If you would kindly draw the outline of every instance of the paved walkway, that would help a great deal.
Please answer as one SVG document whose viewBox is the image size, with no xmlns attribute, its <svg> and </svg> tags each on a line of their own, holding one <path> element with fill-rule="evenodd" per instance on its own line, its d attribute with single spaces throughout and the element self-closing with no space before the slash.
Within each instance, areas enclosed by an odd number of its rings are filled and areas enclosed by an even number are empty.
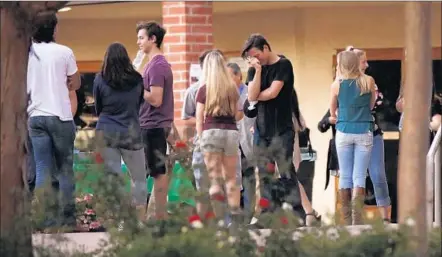
<svg viewBox="0 0 442 257">
<path fill-rule="evenodd" d="M 77 233 L 55 234 L 33 234 L 33 244 L 36 246 L 42 246 L 60 249 L 61 250 L 71 252 L 78 250 L 85 252 L 91 252 L 101 248 L 101 243 L 108 241 L 109 237 L 108 233 L 102 232 L 95 233 Z M 258 245 L 263 245 L 266 237 L 271 233 L 271 229 L 265 229 L 260 231 L 260 235 L 253 231 L 250 231 L 251 237 L 255 239 Z M 371 225 L 361 225 L 357 226 L 348 226 L 347 228 L 352 235 L 358 235 L 365 230 L 370 229 Z M 387 227 L 391 229 L 395 229 L 399 226 L 396 224 L 391 224 Z M 335 227 L 326 232 L 331 235 L 333 234 Z M 313 230 L 316 228 L 307 228 L 305 227 L 298 230 Z M 296 232 L 294 232 L 294 240 L 296 240 Z M 63 241 L 59 240 L 63 238 Z"/>
</svg>

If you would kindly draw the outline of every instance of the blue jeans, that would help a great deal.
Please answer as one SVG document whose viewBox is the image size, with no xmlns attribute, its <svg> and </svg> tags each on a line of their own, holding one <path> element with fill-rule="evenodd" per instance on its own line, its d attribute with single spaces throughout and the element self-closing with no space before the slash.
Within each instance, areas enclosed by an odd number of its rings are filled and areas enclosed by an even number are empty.
<svg viewBox="0 0 442 257">
<path fill-rule="evenodd" d="M 35 182 L 36 176 L 35 163 L 33 149 L 31 139 L 28 132 L 26 143 L 27 172 L 27 180 L 30 192 L 34 192 L 33 191 L 35 187 Z"/>
<path fill-rule="evenodd" d="M 335 139 L 339 165 L 340 169 L 339 189 L 349 189 L 358 187 L 365 188 L 366 174 L 370 161 L 373 144 L 373 133 L 369 132 L 362 134 L 353 134 L 337 131 Z"/>
<path fill-rule="evenodd" d="M 73 169 L 73 152 L 75 136 L 75 126 L 73 121 L 61 121 L 58 117 L 52 116 L 37 116 L 29 118 L 28 123 L 29 136 L 30 136 L 35 164 L 36 177 L 35 182 L 35 188 L 39 189 L 52 182 L 53 178 L 57 180 L 61 195 L 60 204 L 60 209 L 66 218 L 69 218 L 71 223 L 73 217 L 75 222 L 75 212 L 74 208 L 75 204 L 74 195 L 75 185 Z"/>
<path fill-rule="evenodd" d="M 378 135 L 373 138 L 373 147 L 370 161 L 369 166 L 369 173 L 373 186 L 377 204 L 377 206 L 388 206 L 391 204 L 385 170 L 384 141 L 382 135 Z"/>
</svg>

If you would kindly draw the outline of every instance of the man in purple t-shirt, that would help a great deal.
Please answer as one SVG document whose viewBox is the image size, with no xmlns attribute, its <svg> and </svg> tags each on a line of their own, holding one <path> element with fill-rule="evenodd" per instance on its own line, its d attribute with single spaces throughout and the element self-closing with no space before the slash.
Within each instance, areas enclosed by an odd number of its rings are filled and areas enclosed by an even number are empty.
<svg viewBox="0 0 442 257">
<path fill-rule="evenodd" d="M 137 25 L 136 29 L 138 38 L 137 43 L 140 49 L 148 56 L 149 62 L 146 66 L 143 73 L 144 89 L 144 103 L 142 103 L 140 110 L 140 123 L 141 127 L 145 153 L 149 173 L 154 179 L 154 187 L 150 203 L 154 203 L 155 215 L 157 219 L 164 219 L 167 214 L 166 208 L 167 198 L 168 179 L 166 175 L 166 165 L 164 161 L 167 149 L 167 138 L 171 129 L 174 116 L 173 77 L 171 67 L 165 58 L 160 49 L 166 30 L 156 22 L 144 22 Z"/>
</svg>

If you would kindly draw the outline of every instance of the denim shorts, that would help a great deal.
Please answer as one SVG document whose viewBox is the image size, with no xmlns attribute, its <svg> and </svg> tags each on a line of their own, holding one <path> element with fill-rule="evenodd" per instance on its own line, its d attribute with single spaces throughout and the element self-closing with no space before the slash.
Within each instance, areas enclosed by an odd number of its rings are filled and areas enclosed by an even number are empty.
<svg viewBox="0 0 442 257">
<path fill-rule="evenodd" d="M 201 136 L 200 143 L 200 148 L 202 153 L 209 152 L 216 152 L 223 153 L 228 156 L 234 155 L 238 155 L 239 145 L 239 133 L 237 130 L 215 129 L 209 129 L 203 131 Z"/>
<path fill-rule="evenodd" d="M 195 179 L 196 188 L 200 191 L 208 190 L 210 182 L 209 181 L 208 174 L 204 160 L 204 156 L 201 145 L 203 143 L 201 139 L 200 141 L 195 143 L 199 146 L 194 149 L 192 156 L 192 166 Z M 239 147 L 235 149 L 238 156 L 238 161 L 237 165 L 236 172 L 237 185 L 242 187 L 242 175 L 241 152 Z M 210 144 L 211 140 L 206 140 L 205 147 L 210 149 L 205 152 L 214 152 L 213 150 L 216 146 L 216 142 L 212 142 L 213 146 L 207 146 Z M 234 133 L 230 135 L 232 140 L 234 139 Z M 221 152 L 219 148 L 216 152 Z M 202 137 L 204 137 L 204 131 Z M 211 135 L 214 133 L 212 131 Z M 206 136 L 207 139 L 207 133 Z"/>
</svg>

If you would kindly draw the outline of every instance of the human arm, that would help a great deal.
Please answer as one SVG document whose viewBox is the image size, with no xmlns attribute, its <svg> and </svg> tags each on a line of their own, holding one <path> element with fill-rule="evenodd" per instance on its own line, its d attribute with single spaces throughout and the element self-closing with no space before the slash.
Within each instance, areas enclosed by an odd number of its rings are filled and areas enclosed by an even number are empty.
<svg viewBox="0 0 442 257">
<path fill-rule="evenodd" d="M 74 90 L 74 91 L 79 89 L 81 85 L 81 77 L 79 71 L 78 73 L 78 69 L 75 57 L 72 51 L 70 50 L 67 56 L 66 61 L 66 68 L 67 82 L 67 86 L 70 91 Z"/>
<path fill-rule="evenodd" d="M 382 92 L 380 92 L 377 86 L 378 85 L 375 85 L 376 93 L 376 101 L 375 106 L 372 110 L 376 112 L 383 109 L 384 108 L 385 108 L 384 100 L 384 96 L 383 96 Z"/>
<path fill-rule="evenodd" d="M 140 68 L 143 61 L 145 57 L 145 55 L 144 51 L 140 50 L 137 53 L 136 57 L 135 58 L 132 63 L 136 71 L 137 69 L 137 72 Z"/>
<path fill-rule="evenodd" d="M 266 101 L 271 100 L 277 97 L 281 90 L 284 84 L 284 82 L 282 81 L 273 81 L 269 88 L 266 89 L 261 92 L 260 93 L 258 97 L 258 101 Z"/>
<path fill-rule="evenodd" d="M 201 138 L 202 130 L 203 132 L 204 115 L 204 111 L 205 105 L 201 103 L 198 102 L 197 104 L 196 111 L 196 130 L 198 138 Z"/>
<path fill-rule="evenodd" d="M 250 102 L 257 101 L 261 90 L 261 66 L 255 57 L 249 61 L 249 63 L 250 67 L 247 74 L 247 78 L 246 83 L 248 86 L 248 99 Z"/>
<path fill-rule="evenodd" d="M 78 103 L 76 91 L 72 90 L 73 91 L 69 91 L 69 97 L 71 105 L 71 110 L 73 118 L 74 117 L 77 111 L 78 107 Z"/>
<path fill-rule="evenodd" d="M 333 82 L 331 86 L 330 101 L 330 110 L 329 108 L 330 115 L 329 119 L 331 119 L 332 120 L 337 118 L 336 112 L 337 113 L 338 102 L 339 86 L 339 82 L 335 81 L 336 82 Z"/>
<path fill-rule="evenodd" d="M 396 102 L 395 106 L 397 111 L 400 113 L 404 112 L 403 111 L 404 104 L 404 100 L 403 95 L 400 95 L 396 101 Z"/>
<path fill-rule="evenodd" d="M 277 71 L 276 75 L 269 88 L 266 89 L 259 93 L 258 100 L 259 101 L 266 101 L 271 100 L 277 97 L 279 94 L 284 85 L 284 82 L 290 81 L 290 77 L 293 77 L 293 68 L 289 60 L 285 59 L 282 59 L 278 62 L 280 62 L 279 66 L 279 70 Z"/>
<path fill-rule="evenodd" d="M 244 115 L 244 104 L 247 99 L 247 91 L 244 91 L 248 89 L 246 89 L 241 92 L 243 93 L 240 93 L 238 102 L 237 103 L 237 111 L 235 117 L 236 121 L 243 119 Z"/>
<path fill-rule="evenodd" d="M 205 86 L 201 86 L 203 87 L 200 87 L 196 95 L 196 112 L 195 116 L 196 120 L 196 127 L 197 137 L 200 138 L 203 130 L 204 118 L 204 113 L 206 97 L 206 90 Z"/>
<path fill-rule="evenodd" d="M 299 126 L 300 124 L 299 128 L 300 126 L 300 131 L 305 130 L 303 129 L 307 128 L 305 119 L 304 118 L 301 112 L 300 111 L 299 118 L 300 122 Z"/>
<path fill-rule="evenodd" d="M 157 108 L 161 106 L 163 100 L 163 96 L 165 81 L 165 74 L 162 72 L 155 71 L 149 70 L 145 76 L 144 87 L 144 92 L 143 96 L 144 100 L 150 104 L 151 105 Z"/>
<path fill-rule="evenodd" d="M 370 76 L 368 76 L 368 81 L 370 89 L 371 97 L 370 106 L 370 110 L 372 110 L 375 106 L 377 98 L 376 87 L 376 85 L 374 79 Z"/>
<path fill-rule="evenodd" d="M 439 128 L 441 124 L 441 116 L 440 114 L 436 114 L 432 116 L 430 123 L 430 129 L 433 131 L 437 131 Z"/>
<path fill-rule="evenodd" d="M 151 85 L 150 90 L 151 91 L 144 89 L 144 97 L 143 95 L 144 100 L 153 106 L 158 108 L 159 107 L 161 106 L 163 97 L 163 87 L 155 85 Z"/>
<path fill-rule="evenodd" d="M 93 87 L 93 93 L 94 103 L 95 107 L 96 115 L 99 116 L 102 110 L 102 104 L 99 87 L 100 87 L 101 78 L 98 76 L 96 76 L 94 80 Z"/>
<path fill-rule="evenodd" d="M 442 106 L 438 96 L 433 97 L 436 98 L 432 101 L 431 108 L 431 112 L 430 129 L 435 132 L 436 131 L 438 130 L 441 124 L 441 118 L 442 110 Z"/>
<path fill-rule="evenodd" d="M 243 119 L 244 115 L 244 112 L 242 110 L 238 110 L 235 115 L 235 120 L 238 121 L 242 119 Z"/>
</svg>

